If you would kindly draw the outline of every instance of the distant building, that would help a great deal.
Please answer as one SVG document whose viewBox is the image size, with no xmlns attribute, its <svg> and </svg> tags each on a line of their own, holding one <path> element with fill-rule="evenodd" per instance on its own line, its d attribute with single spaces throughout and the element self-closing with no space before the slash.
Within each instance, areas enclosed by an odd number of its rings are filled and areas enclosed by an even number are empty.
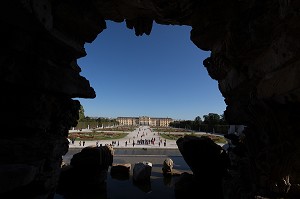
<svg viewBox="0 0 300 199">
<path fill-rule="evenodd" d="M 145 116 L 142 116 L 138 117 L 119 117 L 115 120 L 118 121 L 120 125 L 131 125 L 148 126 L 169 126 L 170 123 L 174 121 L 173 120 L 172 118 L 152 118 Z"/>
</svg>

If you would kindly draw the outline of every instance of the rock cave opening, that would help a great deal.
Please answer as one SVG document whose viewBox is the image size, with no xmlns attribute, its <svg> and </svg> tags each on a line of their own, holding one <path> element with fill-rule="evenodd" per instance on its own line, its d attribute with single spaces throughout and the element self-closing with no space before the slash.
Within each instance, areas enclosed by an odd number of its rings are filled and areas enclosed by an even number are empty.
<svg viewBox="0 0 300 199">
<path fill-rule="evenodd" d="M 170 0 L 133 1 L 127 0 L 109 1 L 101 0 L 87 1 L 79 0 L 73 1 L 41 0 L 14 0 L 1 2 L 1 45 L 1 95 L 2 112 L 5 117 L 1 120 L 2 128 L 1 133 L 0 190 L 1 198 L 20 196 L 24 198 L 52 198 L 59 178 L 62 155 L 68 151 L 67 135 L 70 127 L 76 125 L 80 103 L 72 98 L 95 98 L 95 92 L 86 79 L 80 75 L 80 68 L 75 61 L 86 55 L 84 44 L 92 42 L 106 27 L 105 20 L 120 22 L 125 20 L 129 28 L 134 28 L 136 35 L 148 34 L 153 21 L 160 24 L 188 25 L 192 27 L 190 40 L 200 49 L 212 51 L 210 55 L 203 63 L 212 79 L 217 80 L 219 89 L 225 99 L 226 106 L 225 115 L 227 121 L 232 124 L 245 124 L 245 154 L 241 154 L 238 161 L 237 178 L 230 179 L 224 198 L 253 198 L 258 195 L 267 198 L 300 198 L 299 155 L 300 149 L 299 122 L 296 116 L 300 113 L 299 48 L 300 17 L 299 13 L 300 3 L 296 0 L 258 0 L 230 1 L 216 0 L 212 1 Z"/>
<path fill-rule="evenodd" d="M 218 113 L 221 115 L 225 109 L 224 99 L 218 89 L 218 83 L 207 75 L 207 72 L 202 62 L 210 55 L 211 51 L 203 51 L 197 48 L 190 40 L 190 33 L 191 27 L 185 26 L 159 25 L 154 22 L 151 34 L 138 37 L 134 35 L 134 31 L 127 28 L 125 22 L 119 23 L 110 21 L 106 21 L 107 27 L 91 44 L 85 44 L 86 56 L 78 60 L 78 64 L 81 68 L 81 76 L 87 78 L 96 93 L 96 98 L 92 99 L 78 99 L 83 105 L 85 111 L 90 113 L 86 116 L 94 117 L 101 116 L 112 118 L 116 118 L 122 116 L 135 116 L 146 115 L 154 117 L 167 117 L 171 115 L 175 115 L 174 119 L 183 120 L 187 118 L 193 120 L 198 115 L 203 115 L 209 113 Z"/>
</svg>

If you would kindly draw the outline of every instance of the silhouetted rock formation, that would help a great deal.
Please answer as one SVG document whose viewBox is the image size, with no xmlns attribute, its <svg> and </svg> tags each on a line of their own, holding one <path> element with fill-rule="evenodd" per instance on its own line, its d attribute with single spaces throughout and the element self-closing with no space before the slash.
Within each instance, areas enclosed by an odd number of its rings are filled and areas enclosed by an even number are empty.
<svg viewBox="0 0 300 199">
<path fill-rule="evenodd" d="M 218 145 L 208 137 L 185 136 L 178 139 L 176 142 L 181 153 L 184 159 L 191 169 L 193 173 L 193 175 L 187 178 L 187 174 L 183 174 L 183 176 L 180 180 L 178 186 L 181 193 L 185 187 L 187 193 L 191 192 L 194 188 L 195 193 L 199 191 L 203 193 L 204 192 L 210 196 L 217 193 L 218 198 L 222 198 L 222 182 L 224 177 L 227 173 L 227 169 L 229 165 L 229 160 L 226 152 Z M 188 179 L 192 179 L 191 182 L 184 182 Z M 199 189 L 196 188 L 198 185 Z"/>
<path fill-rule="evenodd" d="M 89 147 L 83 148 L 81 152 L 74 154 L 72 158 L 69 166 L 63 166 L 61 172 L 58 187 L 58 193 L 75 193 L 79 191 L 91 191 L 91 189 L 97 189 L 101 187 L 105 187 L 107 178 L 108 170 L 109 166 L 112 166 L 113 158 L 113 149 L 108 146 L 103 146 L 99 147 Z"/>
<path fill-rule="evenodd" d="M 133 181 L 135 181 L 137 183 L 141 183 L 150 182 L 150 180 L 152 169 L 152 164 L 153 163 L 144 161 L 145 162 L 139 162 L 135 163 L 133 170 Z"/>
<path fill-rule="evenodd" d="M 116 179 L 123 180 L 128 180 L 130 176 L 131 169 L 131 165 L 130 163 L 126 163 L 124 164 L 113 164 L 110 170 L 111 177 Z"/>
<path fill-rule="evenodd" d="M 163 175 L 166 176 L 172 176 L 172 174 L 174 163 L 172 159 L 170 158 L 166 158 L 163 163 L 162 172 L 163 170 Z"/>
<path fill-rule="evenodd" d="M 0 178 L 1 185 L 13 178 L 11 185 L 0 186 L 0 194 L 9 195 L 17 193 L 24 197 L 49 198 L 54 194 L 59 175 L 62 157 L 68 150 L 67 134 L 70 127 L 75 126 L 78 118 L 79 102 L 71 98 L 95 98 L 95 93 L 88 81 L 79 74 L 81 70 L 76 60 L 86 55 L 84 44 L 93 41 L 106 27 L 105 19 L 119 22 L 126 21 L 127 27 L 134 30 L 137 36 L 150 34 L 153 22 L 161 24 L 187 25 L 192 27 L 190 38 L 198 48 L 211 52 L 210 56 L 203 63 L 211 77 L 218 81 L 219 87 L 227 105 L 224 118 L 231 124 L 241 124 L 246 126 L 244 145 L 247 151 L 241 163 L 244 169 L 238 171 L 241 183 L 247 181 L 249 190 L 245 194 L 286 197 L 299 195 L 300 173 L 300 133 L 297 116 L 300 112 L 299 54 L 300 50 L 300 18 L 299 14 L 300 4 L 298 0 L 260 0 L 228 1 L 220 0 L 204 1 L 185 0 L 113 1 L 95 0 L 91 1 L 77 0 L 73 1 L 43 0 L 7 0 L 2 2 L 0 7 L 1 31 L 1 49 L 0 61 L 1 95 L 2 113 L 4 117 L 1 121 L 1 155 L 0 168 L 4 173 L 8 170 L 10 174 Z M 40 190 L 32 196 L 31 190 Z M 15 122 L 15 117 L 22 118 Z M 236 189 L 229 186 L 228 189 Z"/>
</svg>

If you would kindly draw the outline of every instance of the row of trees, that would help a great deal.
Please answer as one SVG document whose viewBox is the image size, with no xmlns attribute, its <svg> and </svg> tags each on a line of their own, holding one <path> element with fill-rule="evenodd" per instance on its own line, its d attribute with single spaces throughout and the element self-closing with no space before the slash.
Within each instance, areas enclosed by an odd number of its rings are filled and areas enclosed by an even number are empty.
<svg viewBox="0 0 300 199">
<path fill-rule="evenodd" d="M 203 121 L 202 118 L 199 116 L 198 116 L 193 120 L 173 121 L 175 122 L 170 123 L 170 126 L 176 128 L 180 128 L 189 129 L 194 131 L 211 132 L 221 133 L 224 134 L 228 132 L 229 125 L 228 124 L 225 120 L 224 115 L 219 115 L 215 113 L 209 113 L 208 115 L 204 115 L 203 117 Z"/>
<path fill-rule="evenodd" d="M 84 109 L 82 105 L 80 107 L 79 114 L 79 118 L 77 126 L 75 128 L 77 129 L 90 128 L 105 127 L 110 126 L 114 126 L 119 124 L 120 123 L 115 120 L 117 119 L 113 119 L 102 117 L 93 118 L 91 117 L 85 116 L 84 111 Z"/>
</svg>

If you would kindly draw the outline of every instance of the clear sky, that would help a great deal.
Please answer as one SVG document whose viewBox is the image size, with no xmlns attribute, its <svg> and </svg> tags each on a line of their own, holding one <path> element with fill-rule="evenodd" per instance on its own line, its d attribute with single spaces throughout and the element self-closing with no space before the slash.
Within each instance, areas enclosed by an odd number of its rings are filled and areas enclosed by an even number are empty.
<svg viewBox="0 0 300 199">
<path fill-rule="evenodd" d="M 204 59 L 210 55 L 210 52 L 200 51 L 190 40 L 190 33 L 191 27 L 153 24 L 151 35 L 135 36 L 134 31 L 127 28 L 125 23 L 116 23 L 107 21 L 107 29 L 102 32 L 92 44 L 86 44 L 85 48 L 87 52 L 87 56 L 78 60 L 78 63 L 82 70 L 80 74 L 89 80 L 96 93 L 96 98 L 92 99 L 79 99 L 85 110 L 85 116 L 94 117 L 136 117 L 140 116 L 159 117 L 169 117 L 174 119 L 189 120 L 194 120 L 195 117 L 200 116 L 203 120 L 203 115 L 210 113 L 222 114 L 226 107 L 224 99 L 218 89 L 217 81 L 211 79 L 202 63 Z"/>
</svg>

